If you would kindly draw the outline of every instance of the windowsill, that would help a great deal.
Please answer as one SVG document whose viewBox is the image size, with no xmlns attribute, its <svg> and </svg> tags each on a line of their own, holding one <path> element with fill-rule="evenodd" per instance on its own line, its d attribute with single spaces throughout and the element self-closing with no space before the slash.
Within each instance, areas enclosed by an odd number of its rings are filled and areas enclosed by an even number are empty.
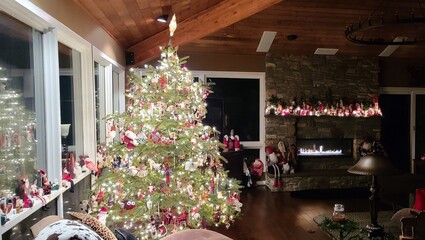
<svg viewBox="0 0 425 240">
<path fill-rule="evenodd" d="M 43 204 L 41 200 L 34 198 L 31 199 L 35 202 L 34 203 L 33 207 L 29 208 L 24 208 L 23 207 L 22 212 L 15 214 L 11 215 L 7 218 L 11 219 L 2 226 L 0 226 L 0 240 L 2 235 L 19 223 L 41 208 L 42 208 Z M 55 190 L 51 191 L 51 194 L 43 196 L 46 200 L 46 204 L 52 201 L 70 188 L 68 187 L 61 187 L 57 190 Z M 82 173 L 81 175 L 74 179 L 73 178 L 74 184 L 76 184 L 86 177 L 90 175 L 90 171 L 86 170 L 88 171 Z"/>
</svg>

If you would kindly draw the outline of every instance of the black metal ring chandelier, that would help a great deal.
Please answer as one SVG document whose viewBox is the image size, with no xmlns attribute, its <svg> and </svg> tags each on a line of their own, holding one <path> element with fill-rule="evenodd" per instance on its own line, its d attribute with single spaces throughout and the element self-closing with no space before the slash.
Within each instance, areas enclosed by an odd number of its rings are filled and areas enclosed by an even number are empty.
<svg viewBox="0 0 425 240">
<path fill-rule="evenodd" d="M 355 23 L 351 23 L 346 26 L 345 33 L 346 38 L 353 43 L 369 45 L 402 45 L 417 44 L 425 41 L 425 12 L 422 7 L 425 3 L 417 3 L 420 5 L 412 6 L 410 13 L 403 16 L 399 15 L 398 11 L 396 11 L 391 15 L 387 9 L 389 6 L 391 1 L 387 0 L 381 11 L 376 10 L 368 17 L 363 20 L 361 18 Z M 390 6 L 394 9 L 398 8 L 395 6 Z M 374 14 L 379 11 L 381 14 Z M 415 8 L 416 6 L 416 14 L 415 12 Z M 423 16 L 419 16 L 420 13 Z"/>
</svg>

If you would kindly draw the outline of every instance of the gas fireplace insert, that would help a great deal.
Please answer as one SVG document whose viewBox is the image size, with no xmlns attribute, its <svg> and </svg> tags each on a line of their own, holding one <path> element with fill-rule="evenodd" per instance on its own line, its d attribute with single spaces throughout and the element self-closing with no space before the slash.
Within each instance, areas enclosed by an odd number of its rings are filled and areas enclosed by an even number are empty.
<svg viewBox="0 0 425 240">
<path fill-rule="evenodd" d="M 353 139 L 351 138 L 306 138 L 304 139 L 297 139 L 298 152 L 298 156 L 309 157 L 333 157 L 331 156 L 338 157 L 353 157 Z"/>
</svg>

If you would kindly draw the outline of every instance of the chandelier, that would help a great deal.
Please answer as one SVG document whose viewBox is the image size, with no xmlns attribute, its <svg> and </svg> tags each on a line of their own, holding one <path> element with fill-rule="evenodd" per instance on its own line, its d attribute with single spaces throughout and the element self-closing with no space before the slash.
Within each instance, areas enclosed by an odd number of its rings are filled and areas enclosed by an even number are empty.
<svg viewBox="0 0 425 240">
<path fill-rule="evenodd" d="M 346 38 L 353 43 L 371 45 L 402 45 L 417 44 L 425 41 L 425 3 L 420 0 L 407 2 L 408 1 L 397 1 L 385 0 L 368 16 L 359 17 L 359 18 L 356 22 L 352 22 L 347 25 L 345 31 Z"/>
</svg>

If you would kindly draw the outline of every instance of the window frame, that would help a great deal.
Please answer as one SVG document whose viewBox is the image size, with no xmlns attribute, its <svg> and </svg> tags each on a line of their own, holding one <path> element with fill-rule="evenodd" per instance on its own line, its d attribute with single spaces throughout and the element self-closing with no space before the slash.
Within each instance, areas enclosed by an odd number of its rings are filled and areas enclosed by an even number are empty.
<svg viewBox="0 0 425 240">
<path fill-rule="evenodd" d="M 200 82 L 205 82 L 207 78 L 211 78 L 246 79 L 258 79 L 259 81 L 259 135 L 259 141 L 240 141 L 246 149 L 260 149 L 260 159 L 265 159 L 265 118 L 264 114 L 266 94 L 265 87 L 265 72 L 249 72 L 217 71 L 201 71 L 191 71 L 194 78 L 198 78 Z"/>
</svg>

